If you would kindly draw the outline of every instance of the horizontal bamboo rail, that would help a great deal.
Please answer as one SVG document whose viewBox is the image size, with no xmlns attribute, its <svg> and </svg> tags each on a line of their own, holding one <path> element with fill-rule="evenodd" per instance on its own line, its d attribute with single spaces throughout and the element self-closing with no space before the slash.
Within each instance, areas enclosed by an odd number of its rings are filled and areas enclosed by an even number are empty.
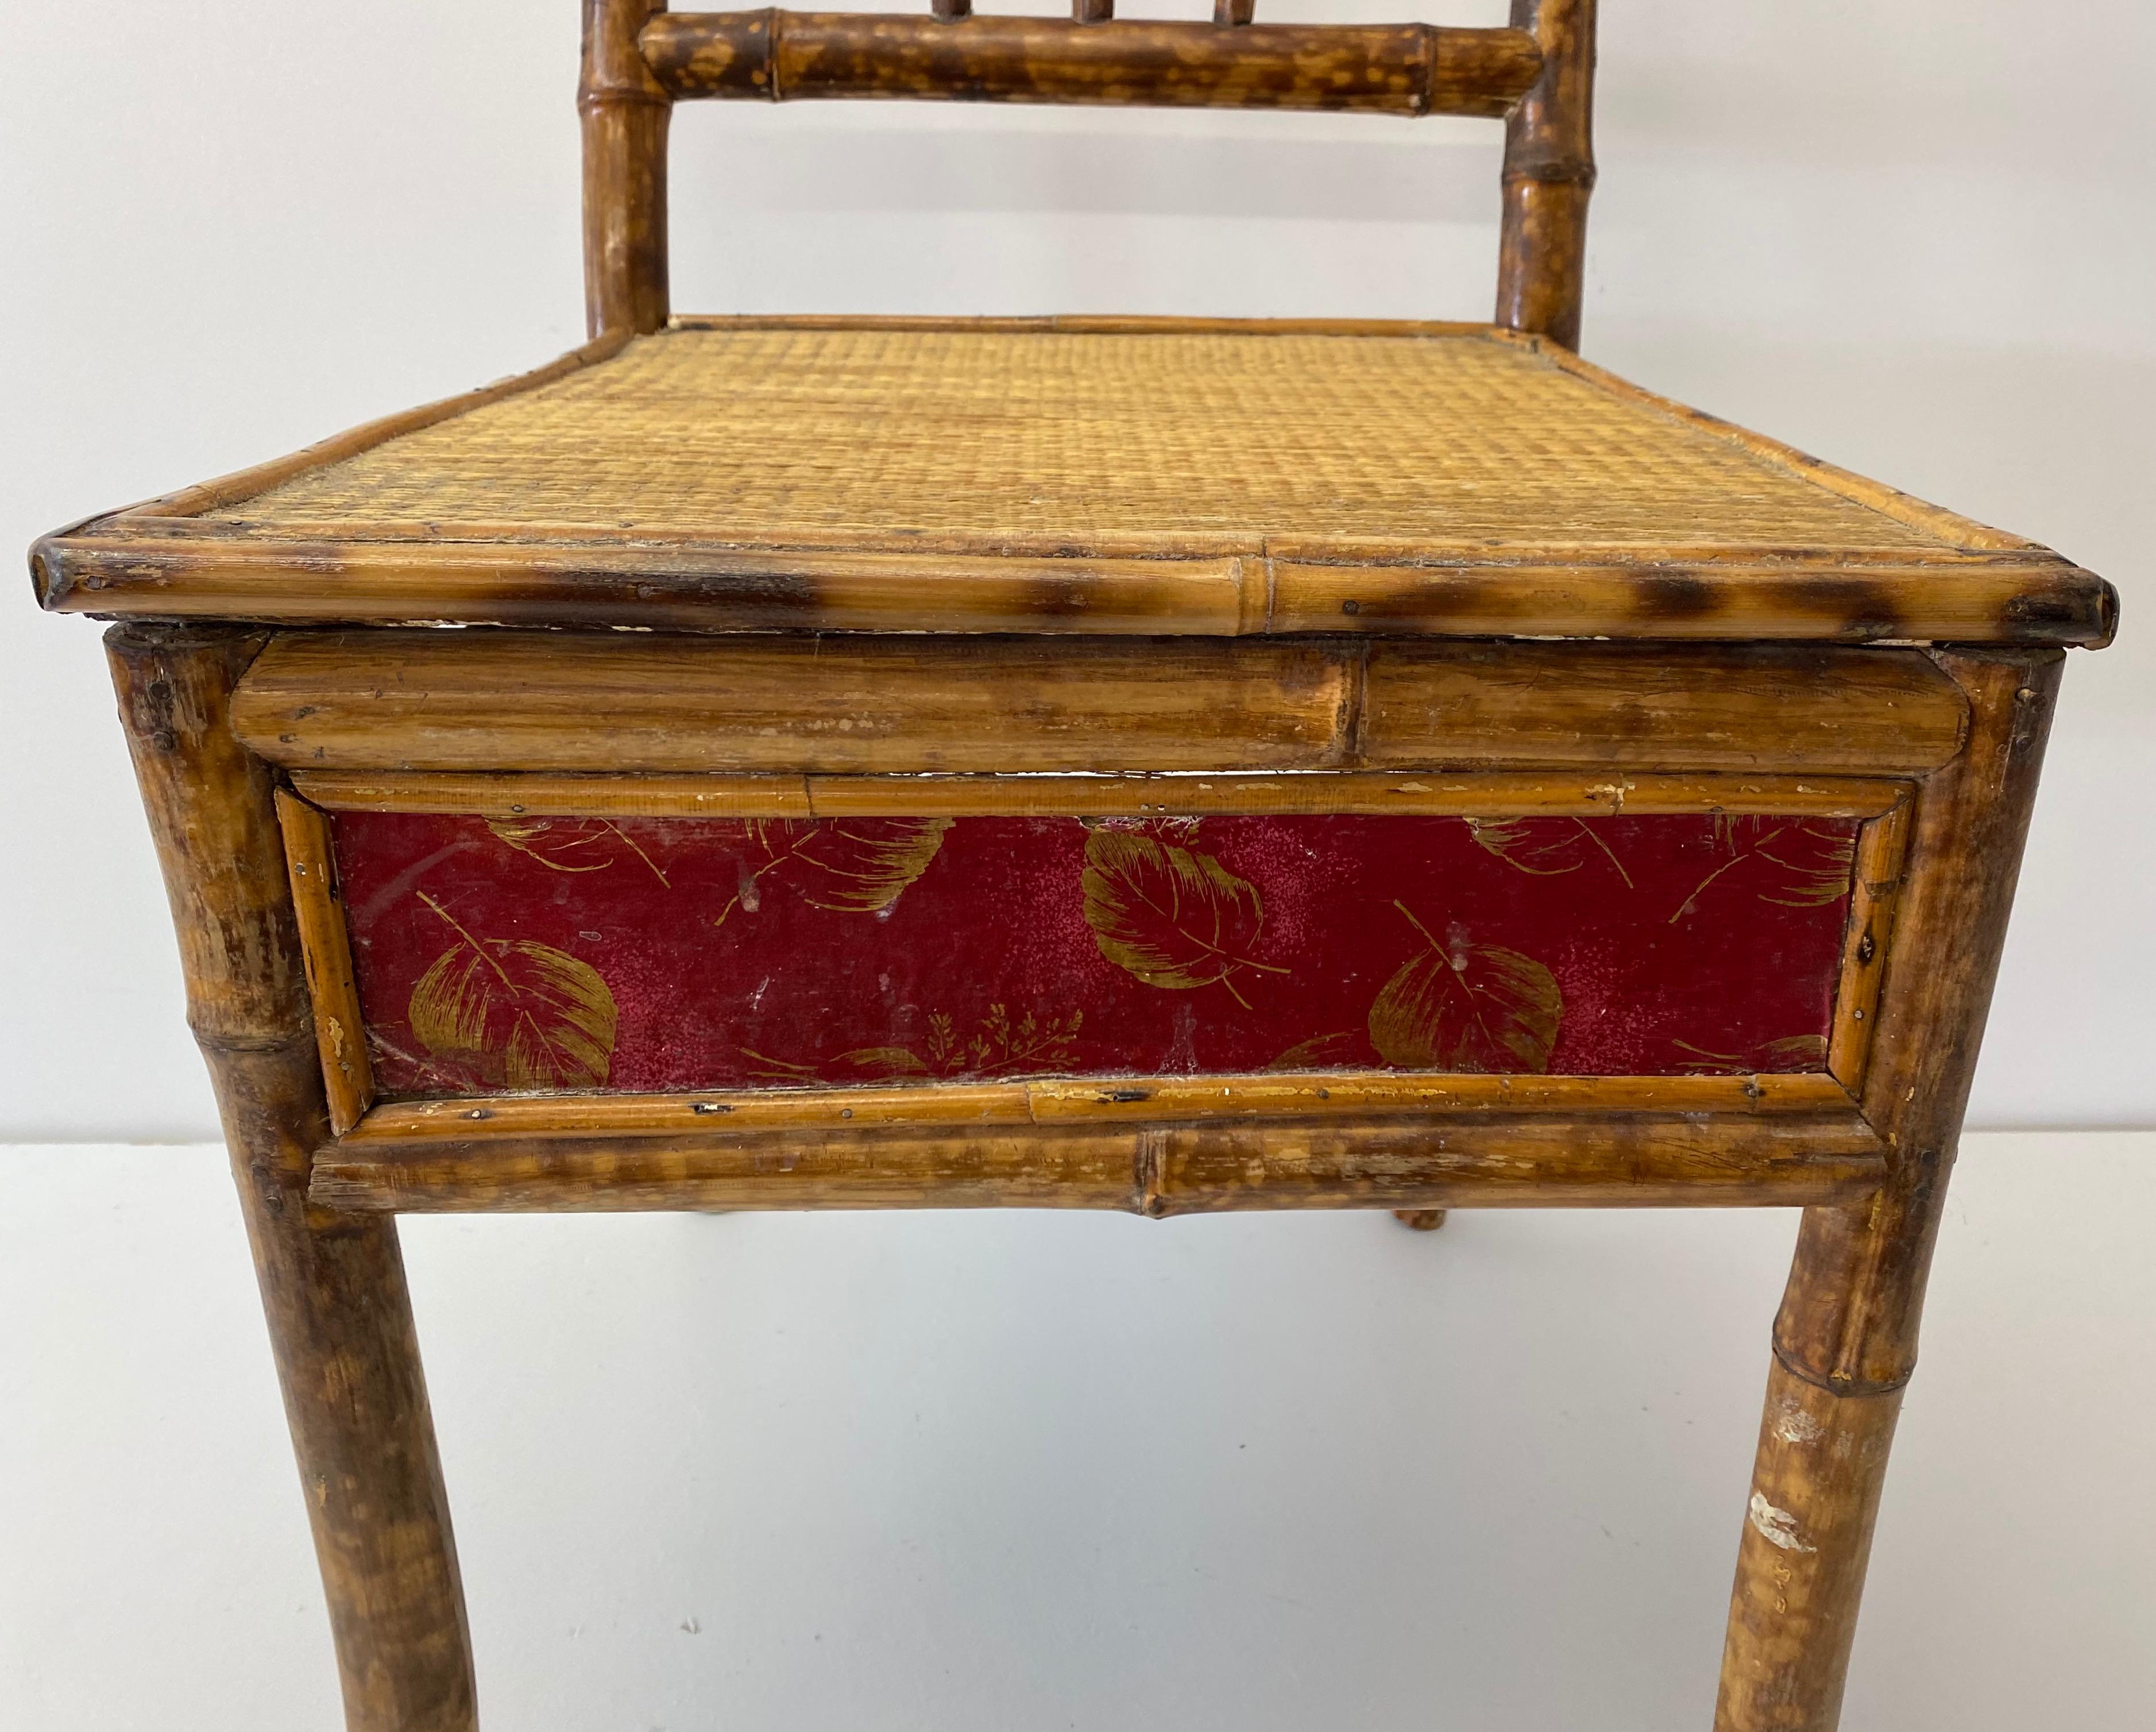
<svg viewBox="0 0 2156 1732">
<path fill-rule="evenodd" d="M 1125 1128 L 987 1123 L 961 1131 L 890 1126 L 733 1135 L 708 1130 L 588 1137 L 490 1137 L 378 1147 L 362 1131 L 317 1151 L 310 1195 L 328 1209 L 406 1212 L 1033 1206 L 1115 1210 L 1150 1215 L 1285 1208 L 1367 1208 L 1863 1205 L 1884 1180 L 1883 1146 L 1856 1112 L 1714 1115 L 1596 1110 L 1327 1123 L 1283 1119 Z"/>
<path fill-rule="evenodd" d="M 435 1147 L 475 1150 L 549 1141 L 699 1137 L 723 1133 L 865 1131 L 893 1125 L 955 1132 L 984 1125 L 1100 1123 L 1158 1126 L 1181 1122 L 1421 1117 L 1442 1113 L 1821 1114 L 1854 1110 L 1848 1091 L 1822 1073 L 1598 1077 L 1314 1072 L 1246 1075 L 1061 1078 L 957 1083 L 720 1090 L 690 1093 L 496 1096 L 393 1101 L 376 1105 L 339 1143 L 339 1154 L 423 1154 Z"/>
<path fill-rule="evenodd" d="M 904 98 L 988 101 L 1270 108 L 1504 117 L 1541 75 L 1543 54 L 1531 33 L 1511 28 L 1452 28 L 1419 24 L 1360 26 L 1221 24 L 1189 22 L 798 13 L 775 8 L 737 13 L 656 14 L 639 38 L 647 66 L 672 98 Z"/>
<path fill-rule="evenodd" d="M 1714 813 L 1776 813 L 1819 818 L 1876 818 L 1906 798 L 1907 783 L 1885 779 L 1720 774 L 1672 775 L 1606 771 L 1424 773 L 1323 771 L 1251 775 L 663 775 L 470 772 L 319 771 L 294 766 L 292 784 L 306 799 L 328 810 L 450 814 L 494 817 L 701 817 L 737 820 L 947 815 L 1086 817 L 1294 813 L 1358 815 L 1601 816 Z"/>
<path fill-rule="evenodd" d="M 1959 691 L 1919 651 L 1764 647 L 1646 650 L 1628 646 L 1176 639 L 1098 640 L 1076 657 L 1049 641 L 989 638 L 803 640 L 382 630 L 280 634 L 247 673 L 233 704 L 239 738 L 271 763 L 312 770 L 892 773 L 1573 768 L 1889 777 L 1932 771 L 1958 751 L 1968 712 Z"/>
</svg>

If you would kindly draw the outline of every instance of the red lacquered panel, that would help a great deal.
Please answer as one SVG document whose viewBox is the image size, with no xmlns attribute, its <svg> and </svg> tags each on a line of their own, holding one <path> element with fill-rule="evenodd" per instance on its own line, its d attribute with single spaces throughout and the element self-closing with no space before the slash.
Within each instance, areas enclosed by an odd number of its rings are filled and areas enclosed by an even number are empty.
<svg viewBox="0 0 2156 1732">
<path fill-rule="evenodd" d="M 1051 1075 L 1166 1074 L 1353 1068 L 1602 1075 L 1822 1070 L 1855 849 L 1853 822 L 1774 816 L 1478 820 L 1445 816 L 1266 815 L 1137 820 L 1010 817 L 772 821 L 475 818 L 345 813 L 334 820 L 339 867 L 378 1087 L 400 1095 L 552 1089 L 651 1091 Z"/>
</svg>

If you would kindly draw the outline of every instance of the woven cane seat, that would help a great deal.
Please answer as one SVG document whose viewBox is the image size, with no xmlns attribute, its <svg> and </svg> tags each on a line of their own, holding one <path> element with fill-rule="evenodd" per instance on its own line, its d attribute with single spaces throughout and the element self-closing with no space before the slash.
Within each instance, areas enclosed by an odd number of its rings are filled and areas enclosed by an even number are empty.
<svg viewBox="0 0 2156 1732">
<path fill-rule="evenodd" d="M 1314 327 L 1063 322 L 742 321 L 685 322 L 255 473 L 89 527 L 126 546 L 63 604 L 121 604 L 148 582 L 164 608 L 198 593 L 239 612 L 251 594 L 266 616 L 636 622 L 639 599 L 658 625 L 1236 631 L 1329 629 L 1867 638 L 2044 635 L 2088 642 L 2107 632 L 2102 586 L 2051 554 L 1651 397 L 1537 341 L 1481 326 Z M 67 538 L 49 559 L 66 592 Z"/>
</svg>

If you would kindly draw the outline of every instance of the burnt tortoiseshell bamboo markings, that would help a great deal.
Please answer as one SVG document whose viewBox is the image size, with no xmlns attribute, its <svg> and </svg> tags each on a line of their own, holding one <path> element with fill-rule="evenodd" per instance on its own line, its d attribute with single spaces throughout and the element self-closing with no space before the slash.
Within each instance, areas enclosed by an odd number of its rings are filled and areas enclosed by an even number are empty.
<svg viewBox="0 0 2156 1732">
<path fill-rule="evenodd" d="M 2064 557 L 1638 389 L 1578 358 L 1593 152 L 1594 0 L 1515 0 L 1507 28 L 1255 23 L 1249 0 L 1182 18 L 973 17 L 967 0 L 914 15 L 668 12 L 660 0 L 586 0 L 581 106 L 588 344 L 546 367 L 41 539 L 30 566 L 44 606 L 142 620 L 108 638 L 124 723 L 172 904 L 192 1025 L 214 1077 L 317 1544 L 351 1732 L 475 1732 L 464 1606 L 392 1213 L 423 1210 L 1060 1205 L 1136 1212 L 1336 1207 L 1794 1205 L 1807 1211 L 1779 1317 L 1729 1617 L 1716 1732 L 1830 1732 L 1837 1718 L 1872 1525 L 2063 658 L 2114 635 L 2117 594 Z M 1502 116 L 1507 125 L 1496 322 L 674 316 L 668 285 L 666 145 L 673 104 L 704 96 L 775 101 L 885 97 Z"/>
</svg>

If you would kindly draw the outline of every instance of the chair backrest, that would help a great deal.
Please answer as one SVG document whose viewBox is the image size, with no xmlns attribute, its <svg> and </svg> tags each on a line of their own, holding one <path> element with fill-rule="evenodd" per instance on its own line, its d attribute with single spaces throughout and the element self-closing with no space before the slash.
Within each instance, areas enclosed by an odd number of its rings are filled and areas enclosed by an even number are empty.
<svg viewBox="0 0 2156 1732">
<path fill-rule="evenodd" d="M 655 331 L 668 320 L 665 140 L 673 102 L 696 97 L 780 100 L 874 97 L 1117 105 L 1200 105 L 1502 117 L 1507 121 L 1496 323 L 1578 347 L 1587 208 L 1594 178 L 1590 130 L 1596 0 L 1513 0 L 1509 28 L 1255 24 L 1252 0 L 1215 0 L 1212 22 L 1115 21 L 1111 0 L 1074 0 L 1071 20 L 970 15 L 971 0 L 931 0 L 933 13 L 921 16 L 762 11 L 673 14 L 660 0 L 586 0 L 582 84 L 585 270 L 589 330 Z"/>
</svg>

